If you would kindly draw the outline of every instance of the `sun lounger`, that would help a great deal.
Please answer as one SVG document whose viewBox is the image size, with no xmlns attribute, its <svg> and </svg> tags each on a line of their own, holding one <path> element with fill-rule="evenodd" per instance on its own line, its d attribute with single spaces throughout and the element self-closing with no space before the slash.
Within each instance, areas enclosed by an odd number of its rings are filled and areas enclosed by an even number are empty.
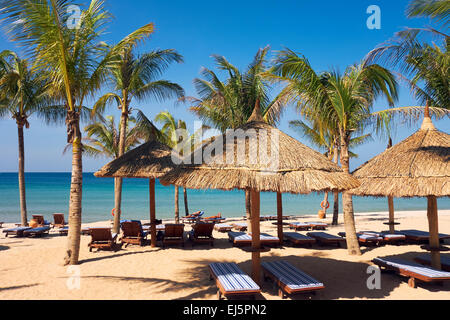
<svg viewBox="0 0 450 320">
<path fill-rule="evenodd" d="M 14 235 L 17 237 L 23 237 L 23 232 L 27 230 L 31 229 L 31 227 L 15 227 L 17 228 L 12 228 L 3 230 L 3 233 L 7 234 L 4 236 L 8 237 L 10 235 Z"/>
<path fill-rule="evenodd" d="M 112 233 L 110 228 L 90 228 L 91 241 L 88 245 L 90 253 L 94 247 L 99 250 L 103 249 L 116 251 L 118 247 L 116 241 L 117 235 L 116 233 Z"/>
<path fill-rule="evenodd" d="M 208 243 L 212 246 L 213 246 L 214 238 L 212 234 L 214 228 L 214 224 L 212 223 L 204 223 L 200 222 L 200 223 L 193 224 L 192 229 L 189 233 L 189 238 L 192 242 L 194 246 L 195 243 Z"/>
<path fill-rule="evenodd" d="M 167 244 L 181 244 L 184 248 L 184 224 L 166 224 L 165 227 L 163 238 L 162 242 L 164 247 Z"/>
<path fill-rule="evenodd" d="M 204 215 L 204 211 L 199 211 L 184 217 L 182 217 L 182 221 L 188 223 L 194 223 L 198 220 Z"/>
<path fill-rule="evenodd" d="M 234 229 L 239 231 L 244 232 L 246 231 L 248 227 L 247 223 L 234 223 L 232 224 Z"/>
<path fill-rule="evenodd" d="M 334 245 L 341 246 L 341 243 L 345 242 L 345 239 L 342 238 L 334 235 L 323 232 L 310 232 L 306 234 L 308 235 L 307 236 L 317 239 L 315 240 L 321 245 Z"/>
<path fill-rule="evenodd" d="M 218 288 L 217 296 L 218 296 L 219 301 L 223 295 L 226 298 L 233 296 L 247 296 L 253 298 L 258 294 L 260 294 L 261 290 L 259 286 L 254 282 L 250 276 L 246 274 L 234 263 L 212 263 L 209 265 L 210 279 L 215 280 Z"/>
<path fill-rule="evenodd" d="M 285 261 L 277 261 L 273 262 L 264 262 L 261 264 L 263 271 L 264 280 L 270 278 L 278 288 L 279 295 L 283 300 L 286 295 L 290 295 L 308 292 L 314 292 L 325 288 L 324 284 L 316 280 L 307 274 Z"/>
<path fill-rule="evenodd" d="M 373 233 L 364 233 L 360 232 L 358 233 L 357 234 L 358 242 L 362 245 L 368 246 L 369 245 L 379 245 L 383 243 L 384 242 L 384 238 L 377 234 Z M 343 238 L 347 237 L 345 232 L 340 232 L 337 234 Z"/>
<path fill-rule="evenodd" d="M 361 233 L 366 234 L 375 235 L 383 238 L 383 242 L 386 244 L 398 244 L 403 242 L 406 240 L 406 236 L 405 235 L 397 234 L 391 234 L 387 232 L 382 232 L 380 233 L 372 231 L 361 231 Z"/>
<path fill-rule="evenodd" d="M 214 229 L 219 232 L 227 232 L 232 230 L 233 226 L 229 224 L 221 223 L 223 224 L 215 224 Z"/>
<path fill-rule="evenodd" d="M 30 237 L 41 237 L 44 235 L 49 234 L 50 227 L 48 226 L 43 226 L 41 227 L 33 228 L 23 231 L 23 236 Z"/>
<path fill-rule="evenodd" d="M 36 221 L 37 221 L 38 225 L 42 226 L 49 225 L 50 225 L 50 222 L 49 222 L 45 220 L 43 215 L 32 215 L 32 219 Z"/>
<path fill-rule="evenodd" d="M 328 226 L 328 224 L 321 222 L 310 222 L 307 224 L 311 225 L 312 230 L 326 230 Z"/>
<path fill-rule="evenodd" d="M 242 232 L 234 232 L 232 231 L 228 233 L 229 239 L 229 241 L 233 243 L 234 246 L 250 246 L 252 243 L 252 238 L 251 234 L 249 234 Z M 268 245 L 268 246 L 272 245 L 276 246 L 280 244 L 280 241 L 278 237 L 272 236 L 268 234 L 262 233 L 260 235 L 260 241 L 261 245 Z"/>
<path fill-rule="evenodd" d="M 412 242 L 427 243 L 429 240 L 429 236 L 430 238 L 429 232 L 422 231 L 418 230 L 403 230 L 395 232 L 398 234 L 402 234 L 406 236 L 406 240 L 410 242 Z M 439 239 L 441 242 L 447 239 L 450 239 L 450 235 L 446 234 L 439 234 Z"/>
<path fill-rule="evenodd" d="M 287 233 L 283 233 L 285 239 L 295 245 L 308 245 L 311 247 L 317 241 L 313 238 L 299 233 L 293 232 L 285 232 Z"/>
<path fill-rule="evenodd" d="M 201 221 L 208 222 L 221 222 L 227 219 L 225 217 L 224 219 L 221 215 L 221 213 L 218 214 L 218 215 L 210 217 L 200 218 Z"/>
<path fill-rule="evenodd" d="M 441 254 L 440 259 L 441 257 L 441 266 L 442 270 L 450 272 L 450 256 L 444 255 Z M 431 265 L 431 256 L 428 254 L 424 254 L 416 257 L 414 260 L 422 264 L 427 265 Z"/>
<path fill-rule="evenodd" d="M 450 281 L 450 272 L 445 271 L 441 271 L 412 262 L 394 258 L 375 258 L 372 262 L 384 269 L 394 271 L 400 275 L 404 276 L 409 278 L 408 283 L 409 287 L 415 288 L 418 281 L 430 283 L 433 282 L 437 282 L 441 283 L 444 281 Z"/>
<path fill-rule="evenodd" d="M 55 213 L 53 214 L 54 222 L 52 225 L 53 228 L 57 227 L 62 228 L 66 226 L 65 217 L 64 219 L 64 214 L 60 213 Z"/>
<path fill-rule="evenodd" d="M 311 229 L 312 227 L 312 225 L 308 223 L 300 222 L 294 222 L 289 224 L 290 229 L 294 229 L 296 231 L 306 231 Z"/>
<path fill-rule="evenodd" d="M 130 244 L 135 244 L 143 246 L 147 238 L 148 232 L 143 230 L 141 222 L 137 220 L 124 220 L 120 223 L 123 234 L 120 240 L 122 244 L 126 244 L 127 247 Z"/>
</svg>

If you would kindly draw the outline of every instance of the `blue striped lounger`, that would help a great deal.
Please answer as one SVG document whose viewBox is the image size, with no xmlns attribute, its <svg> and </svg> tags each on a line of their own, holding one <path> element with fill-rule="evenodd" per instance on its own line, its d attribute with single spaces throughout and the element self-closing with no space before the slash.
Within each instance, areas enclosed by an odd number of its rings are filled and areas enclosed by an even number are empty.
<svg viewBox="0 0 450 320">
<path fill-rule="evenodd" d="M 33 228 L 26 230 L 23 233 L 24 236 L 29 236 L 40 237 L 45 234 L 48 234 L 50 229 L 50 227 L 48 226 L 42 226 L 44 227 Z"/>
<path fill-rule="evenodd" d="M 293 232 L 287 232 L 283 233 L 285 239 L 296 245 L 307 245 L 311 246 L 317 241 L 313 238 L 299 233 Z"/>
<path fill-rule="evenodd" d="M 209 265 L 210 275 L 210 280 L 215 279 L 218 290 L 217 295 L 219 300 L 221 299 L 222 295 L 227 298 L 230 296 L 249 296 L 253 298 L 261 292 L 260 287 L 254 282 L 250 276 L 245 273 L 234 263 L 212 263 Z"/>
<path fill-rule="evenodd" d="M 262 263 L 262 267 L 264 276 L 264 279 L 271 278 L 278 287 L 279 294 L 282 299 L 285 298 L 285 294 L 290 295 L 300 293 L 317 291 L 325 288 L 323 284 L 297 268 L 285 261 L 276 261 L 274 262 L 266 262 Z"/>
<path fill-rule="evenodd" d="M 392 270 L 397 272 L 401 276 L 409 277 L 408 284 L 411 287 L 416 288 L 416 280 L 424 282 L 435 282 L 450 281 L 450 272 L 437 270 L 429 267 L 424 266 L 420 264 L 412 262 L 394 258 L 373 258 L 373 263 L 388 270 Z"/>
<path fill-rule="evenodd" d="M 448 255 L 443 255 L 441 254 L 440 256 L 441 260 L 441 264 L 442 270 L 450 272 L 450 256 Z M 414 260 L 422 264 L 427 265 L 431 265 L 431 256 L 428 254 L 424 254 L 416 257 Z"/>
<path fill-rule="evenodd" d="M 229 241 L 233 242 L 233 245 L 240 246 L 248 246 L 252 244 L 252 238 L 251 234 L 249 234 L 242 232 L 234 232 L 232 231 L 228 233 L 229 239 Z M 280 241 L 278 237 L 272 236 L 268 234 L 262 233 L 260 235 L 260 241 L 261 245 L 279 245 Z"/>
<path fill-rule="evenodd" d="M 233 226 L 229 224 L 222 223 L 220 224 L 215 224 L 214 229 L 219 232 L 227 232 L 232 230 Z"/>
<path fill-rule="evenodd" d="M 327 223 L 319 222 L 309 222 L 310 226 L 311 224 L 312 230 L 327 230 L 325 229 L 329 226 L 328 225 Z"/>
<path fill-rule="evenodd" d="M 361 231 L 362 234 L 377 235 L 375 236 L 382 237 L 385 242 L 388 243 L 396 243 L 407 240 L 405 235 L 397 234 L 392 234 L 385 232 L 380 232 L 380 233 L 372 231 Z"/>
<path fill-rule="evenodd" d="M 292 222 L 294 223 L 290 223 L 289 227 L 292 229 L 299 230 L 308 230 L 312 228 L 312 225 L 308 223 L 300 222 Z"/>
<path fill-rule="evenodd" d="M 317 239 L 316 240 L 320 245 L 335 244 L 339 247 L 343 241 L 344 243 L 345 239 L 344 238 L 323 232 L 310 232 L 306 234 L 308 235 L 307 236 Z"/>
<path fill-rule="evenodd" d="M 31 227 L 15 227 L 17 228 L 12 228 L 3 230 L 3 233 L 7 234 L 4 236 L 8 237 L 8 235 L 13 234 L 11 235 L 15 235 L 18 237 L 23 237 L 24 235 L 23 236 L 24 231 L 31 229 Z"/>
</svg>

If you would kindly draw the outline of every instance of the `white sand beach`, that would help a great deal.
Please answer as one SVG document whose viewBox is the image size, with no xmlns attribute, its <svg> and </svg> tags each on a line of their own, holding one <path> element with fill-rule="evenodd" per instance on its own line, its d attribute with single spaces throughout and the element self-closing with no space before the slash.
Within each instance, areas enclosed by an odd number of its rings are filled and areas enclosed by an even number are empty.
<svg viewBox="0 0 450 320">
<path fill-rule="evenodd" d="M 91 236 L 82 236 L 79 271 L 80 279 L 79 288 L 69 289 L 71 283 L 69 277 L 76 273 L 76 269 L 64 267 L 62 263 L 67 242 L 67 238 L 52 231 L 49 236 L 41 238 L 20 238 L 0 236 L 0 299 L 216 299 L 217 288 L 214 282 L 209 280 L 208 264 L 212 262 L 236 262 L 247 274 L 251 272 L 251 254 L 239 248 L 232 247 L 226 234 L 214 231 L 215 243 L 213 249 L 207 245 L 193 245 L 187 240 L 185 247 L 152 248 L 148 246 L 129 246 L 117 252 L 103 251 L 90 253 L 87 246 Z M 345 248 L 315 246 L 311 248 L 299 248 L 288 246 L 273 248 L 268 252 L 262 254 L 262 261 L 270 261 L 284 259 L 324 283 L 326 288 L 316 295 L 303 294 L 292 297 L 295 299 L 450 299 L 450 283 L 446 283 L 442 286 L 431 284 L 421 284 L 415 289 L 408 287 L 406 279 L 393 274 L 381 274 L 381 289 L 369 290 L 366 284 L 368 276 L 367 269 L 374 257 L 398 256 L 411 261 L 417 255 L 426 252 L 417 245 L 389 245 L 377 247 L 362 247 L 363 256 L 349 256 Z M 428 230 L 426 211 L 396 212 L 397 230 L 408 229 Z M 368 230 L 381 231 L 386 230 L 387 212 L 356 214 L 357 230 Z M 439 232 L 450 234 L 450 210 L 440 210 L 439 215 Z M 280 299 L 271 282 L 262 282 L 262 299 Z M 261 231 L 276 235 L 276 227 L 272 221 L 261 222 Z M 341 220 L 340 225 L 335 227 L 329 227 L 327 232 L 334 234 L 345 230 Z M 295 221 L 309 222 L 318 220 L 316 216 L 299 216 Z M 83 226 L 110 226 L 109 220 Z M 331 224 L 331 214 L 324 221 Z M 190 226 L 186 225 L 185 230 L 189 232 Z M 13 226 L 6 224 L 2 228 Z"/>
</svg>

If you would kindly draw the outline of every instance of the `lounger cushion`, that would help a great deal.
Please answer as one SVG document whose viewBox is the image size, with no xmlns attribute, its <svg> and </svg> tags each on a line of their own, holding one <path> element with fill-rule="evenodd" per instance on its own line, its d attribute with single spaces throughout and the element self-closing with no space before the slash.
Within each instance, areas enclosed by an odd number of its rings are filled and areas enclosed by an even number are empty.
<svg viewBox="0 0 450 320">
<path fill-rule="evenodd" d="M 262 263 L 262 267 L 268 271 L 276 277 L 279 281 L 285 285 L 290 289 L 294 291 L 303 291 L 309 289 L 313 290 L 315 289 L 324 288 L 324 284 L 318 281 L 302 271 L 298 269 L 289 263 L 285 261 L 276 261 L 274 262 L 266 262 Z"/>
<path fill-rule="evenodd" d="M 24 231 L 24 235 L 29 234 L 41 234 L 49 231 L 51 227 L 45 226 L 44 227 L 32 228 Z"/>
<path fill-rule="evenodd" d="M 311 224 L 302 222 L 294 222 L 290 224 L 290 226 L 297 227 L 305 227 L 307 228 L 312 227 Z"/>
<path fill-rule="evenodd" d="M 12 228 L 3 230 L 4 233 L 12 233 L 24 231 L 25 231 L 33 228 L 29 227 L 15 227 L 17 228 Z"/>
<path fill-rule="evenodd" d="M 330 234 L 323 232 L 308 232 L 307 235 L 314 238 L 319 239 L 333 240 L 340 241 L 345 240 L 340 237 Z"/>
<path fill-rule="evenodd" d="M 249 234 L 242 232 L 229 232 L 228 234 L 230 239 L 231 239 L 236 242 L 251 242 L 253 237 Z M 260 240 L 261 242 L 268 241 L 272 242 L 273 241 L 279 241 L 279 238 L 268 234 L 261 233 L 260 236 Z"/>
<path fill-rule="evenodd" d="M 284 235 L 287 238 L 291 238 L 297 241 L 306 241 L 308 242 L 315 241 L 315 239 L 311 237 L 299 233 L 293 232 L 285 232 Z"/>
<path fill-rule="evenodd" d="M 210 267 L 215 276 L 225 291 L 225 293 L 230 292 L 251 291 L 260 292 L 260 287 L 252 280 L 250 276 L 245 273 L 234 263 L 211 263 Z"/>
<path fill-rule="evenodd" d="M 448 278 L 450 281 L 450 272 L 442 271 L 427 267 L 417 263 L 412 262 L 394 258 L 376 258 L 372 261 L 377 264 L 379 263 L 384 264 L 391 267 L 400 269 L 424 276 L 431 279 L 435 279 Z"/>
</svg>

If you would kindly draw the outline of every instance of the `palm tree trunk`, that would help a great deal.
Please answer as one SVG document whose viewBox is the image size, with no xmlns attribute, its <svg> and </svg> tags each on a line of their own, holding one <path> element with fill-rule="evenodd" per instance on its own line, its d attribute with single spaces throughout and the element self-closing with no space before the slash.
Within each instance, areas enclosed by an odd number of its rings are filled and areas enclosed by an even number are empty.
<svg viewBox="0 0 450 320">
<path fill-rule="evenodd" d="M 179 223 L 179 187 L 177 186 L 175 186 L 175 223 Z"/>
<path fill-rule="evenodd" d="M 343 203 L 344 219 L 346 236 L 347 248 L 350 255 L 361 255 L 359 244 L 356 233 L 356 229 L 355 224 L 353 206 L 352 195 L 347 191 L 343 191 Z M 342 168 L 345 172 L 350 173 L 349 168 L 349 162 L 348 143 L 349 141 L 347 133 L 341 131 L 341 162 Z"/>
<path fill-rule="evenodd" d="M 339 209 L 339 193 L 338 191 L 334 191 L 333 194 L 334 197 L 333 202 L 333 214 L 332 225 L 338 225 Z M 333 160 L 335 164 L 338 164 L 339 153 L 337 144 L 336 146 L 335 144 L 334 151 L 334 158 Z"/>
<path fill-rule="evenodd" d="M 187 189 L 185 188 L 183 188 L 184 202 L 185 212 L 185 216 L 188 216 L 189 214 L 188 204 Z"/>
<path fill-rule="evenodd" d="M 246 189 L 245 192 L 245 202 L 246 210 L 247 228 L 249 233 L 253 232 L 252 231 L 251 216 L 251 193 L 249 189 Z"/>
<path fill-rule="evenodd" d="M 18 176 L 19 188 L 20 200 L 21 218 L 21 222 L 22 226 L 28 226 L 27 213 L 26 198 L 25 187 L 25 183 L 24 160 L 25 162 L 24 145 L 23 124 L 18 122 L 18 141 L 19 149 L 18 172 Z"/>
<path fill-rule="evenodd" d="M 78 264 L 80 244 L 82 209 L 82 153 L 81 140 L 82 138 L 79 126 L 79 114 L 74 112 L 68 114 L 67 118 L 68 138 L 68 142 L 72 144 L 72 166 L 71 183 L 69 209 L 69 220 L 68 243 L 68 247 L 65 259 L 65 264 L 75 265 Z"/>
<path fill-rule="evenodd" d="M 115 193 L 114 220 L 113 233 L 119 233 L 120 229 L 121 211 L 122 190 L 123 180 L 122 178 L 115 178 Z M 128 116 L 128 112 L 125 107 L 122 112 L 120 124 L 119 141 L 119 150 L 118 157 L 122 156 L 125 152 L 125 148 L 126 132 Z"/>
</svg>

